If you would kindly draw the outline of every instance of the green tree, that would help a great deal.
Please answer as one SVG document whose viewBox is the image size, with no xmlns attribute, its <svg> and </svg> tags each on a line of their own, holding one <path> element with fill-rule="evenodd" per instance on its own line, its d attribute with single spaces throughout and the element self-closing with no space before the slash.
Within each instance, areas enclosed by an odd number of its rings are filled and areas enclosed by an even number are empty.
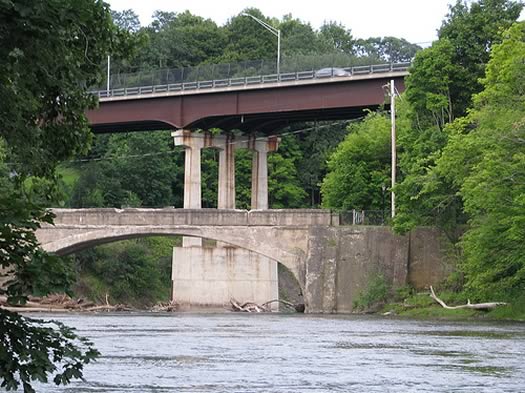
<svg viewBox="0 0 525 393">
<path fill-rule="evenodd" d="M 284 136 L 277 152 L 268 154 L 268 197 L 269 207 L 275 209 L 304 207 L 304 201 L 306 194 L 300 184 L 297 168 L 297 163 L 301 155 L 298 144 L 294 136 Z M 253 152 L 245 149 L 236 151 L 236 204 L 237 208 L 246 209 L 251 209 L 251 184 Z"/>
<path fill-rule="evenodd" d="M 405 231 L 419 224 L 435 224 L 445 229 L 451 239 L 457 239 L 457 225 L 465 223 L 466 219 L 457 186 L 446 176 L 437 177 L 440 173 L 431 171 L 447 143 L 450 129 L 447 124 L 466 113 L 466 109 L 472 104 L 471 95 L 482 91 L 478 79 L 483 76 L 491 45 L 501 41 L 501 31 L 509 26 L 518 16 L 523 6 L 520 2 L 504 0 L 483 0 L 467 4 L 459 1 L 452 7 L 439 32 L 439 40 L 430 47 L 417 53 L 410 75 L 407 79 L 406 103 L 398 115 L 407 123 L 399 136 L 399 165 L 401 181 L 396 189 L 398 205 L 396 218 L 394 222 L 396 230 Z"/>
<path fill-rule="evenodd" d="M 388 36 L 386 37 L 373 37 L 365 39 L 357 39 L 354 44 L 354 53 L 359 56 L 369 58 L 369 62 L 390 62 L 394 63 L 399 62 L 408 62 L 412 60 L 417 52 L 422 48 L 417 45 L 409 42 L 403 39 Z"/>
<path fill-rule="evenodd" d="M 76 288 L 77 293 L 99 302 L 104 301 L 106 293 L 110 296 L 112 302 L 134 305 L 138 307 L 150 306 L 159 301 L 165 301 L 170 298 L 171 278 L 171 259 L 173 247 L 176 243 L 172 238 L 161 238 L 153 237 L 117 242 L 97 247 L 77 253 L 74 257 L 79 270 Z"/>
<path fill-rule="evenodd" d="M 449 77 L 451 81 L 451 99 L 454 104 L 454 117 L 466 114 L 466 109 L 470 106 L 472 95 L 481 91 L 482 87 L 478 80 L 484 76 L 485 66 L 489 60 L 491 45 L 501 42 L 501 32 L 507 29 L 517 20 L 524 5 L 521 1 L 507 0 L 481 0 L 468 3 L 464 1 L 458 0 L 455 5 L 451 6 L 448 14 L 438 32 L 439 39 L 448 39 L 454 49 L 452 63 L 459 66 Z"/>
<path fill-rule="evenodd" d="M 294 18 L 290 14 L 285 16 L 281 22 L 275 26 L 281 30 L 281 38 L 282 42 L 281 46 L 282 56 L 311 55 L 315 54 L 319 52 L 319 40 L 317 34 L 309 23 L 304 23 L 298 19 Z M 273 38 L 274 48 L 276 48 L 276 37 Z"/>
<path fill-rule="evenodd" d="M 155 12 L 153 23 L 142 31 L 147 37 L 147 43 L 138 55 L 135 61 L 144 68 L 159 67 L 181 67 L 192 66 L 207 62 L 215 62 L 222 54 L 227 42 L 224 30 L 220 28 L 211 20 L 196 16 L 187 11 L 179 14 L 162 12 Z"/>
<path fill-rule="evenodd" d="M 44 2 L 21 0 L 16 2 L 1 0 L 0 5 L 0 120 L 2 124 L 0 139 L 4 141 L 10 163 L 10 187 L 0 188 L 0 267 L 12 269 L 16 277 L 8 284 L 7 293 L 9 302 L 23 302 L 43 273 L 60 275 L 61 263 L 39 249 L 34 232 L 42 222 L 52 222 L 52 215 L 31 201 L 31 194 L 23 187 L 28 176 L 52 177 L 57 163 L 85 150 L 90 140 L 89 128 L 84 113 L 86 109 L 95 105 L 95 100 L 85 89 L 100 82 L 100 67 L 109 52 L 118 54 L 127 44 L 128 33 L 116 29 L 112 22 L 108 8 L 102 1 L 79 2 L 66 0 L 55 0 Z M 50 375 L 56 384 L 65 384 L 74 378 L 82 378 L 82 367 L 98 355 L 87 340 L 78 338 L 71 330 L 59 324 L 28 319 L 0 309 L 0 387 L 12 390 L 22 386 L 25 392 L 35 391 L 31 386 L 33 380 L 47 382 Z M 52 190 L 42 191 L 42 195 L 52 195 Z"/>
<path fill-rule="evenodd" d="M 342 141 L 348 133 L 347 129 L 346 122 L 334 123 L 315 123 L 311 128 L 307 123 L 305 126 L 307 131 L 303 133 L 297 134 L 296 138 L 299 144 L 300 152 L 299 157 L 296 161 L 296 167 L 301 186 L 309 196 L 306 205 L 312 208 L 319 207 L 321 203 L 321 183 L 327 172 L 327 162 L 331 154 Z"/>
<path fill-rule="evenodd" d="M 99 141 L 105 144 L 105 148 L 98 148 L 103 154 L 101 161 L 92 161 L 82 167 L 79 178 L 73 189 L 73 194 L 69 205 L 75 207 L 108 207 L 141 206 L 150 207 L 181 206 L 180 196 L 182 192 L 182 152 L 174 155 L 173 142 L 169 132 L 158 132 L 152 132 L 121 134 L 115 134 L 107 138 L 103 138 Z"/>
<path fill-rule="evenodd" d="M 253 8 L 247 8 L 238 15 L 231 18 L 224 27 L 227 37 L 227 44 L 220 59 L 221 61 L 232 62 L 237 62 L 247 60 L 255 60 L 275 58 L 277 49 L 276 37 L 272 33 L 261 26 L 252 18 L 241 15 L 243 13 L 248 13 L 258 18 L 271 25 L 274 23 L 263 15 L 260 10 Z"/>
<path fill-rule="evenodd" d="M 367 210 L 380 210 L 389 206 L 384 206 L 383 187 L 389 183 L 390 159 L 390 121 L 383 113 L 371 113 L 363 121 L 349 125 L 349 134 L 329 158 L 328 165 L 329 172 L 323 181 L 321 190 L 323 195 L 323 206 L 327 208 L 342 210 L 360 209 Z"/>
<path fill-rule="evenodd" d="M 319 32 L 320 39 L 324 41 L 328 49 L 334 51 L 339 51 L 345 53 L 352 54 L 354 51 L 354 40 L 350 29 L 346 29 L 344 26 L 339 23 L 332 21 L 326 22 L 321 26 Z"/>
<path fill-rule="evenodd" d="M 450 128 L 450 139 L 432 172 L 441 178 L 447 178 L 459 189 L 458 193 L 464 202 L 464 210 L 470 217 L 468 229 L 461 242 L 465 255 L 465 261 L 462 267 L 465 274 L 468 292 L 475 298 L 493 298 L 505 300 L 512 300 L 521 295 L 525 287 L 525 197 L 525 92 L 523 88 L 525 80 L 525 23 L 521 22 L 515 25 L 505 33 L 503 42 L 493 46 L 485 78 L 481 81 L 485 89 L 474 97 L 474 107 L 466 118 L 457 120 Z"/>
<path fill-rule="evenodd" d="M 268 165 L 269 172 L 268 189 L 268 195 L 269 208 L 274 209 L 285 209 L 300 208 L 304 207 L 305 202 L 306 192 L 300 186 L 295 167 L 291 161 L 286 159 L 281 155 L 275 153 L 269 156 Z"/>
<path fill-rule="evenodd" d="M 131 9 L 125 9 L 127 10 L 119 11 L 111 10 L 111 16 L 113 21 L 115 25 L 124 30 L 135 33 L 139 31 L 141 27 L 140 21 L 138 15 Z"/>
<path fill-rule="evenodd" d="M 215 149 L 205 149 L 201 151 L 202 183 L 202 206 L 205 208 L 217 208 L 218 200 L 218 162 L 219 152 Z"/>
</svg>

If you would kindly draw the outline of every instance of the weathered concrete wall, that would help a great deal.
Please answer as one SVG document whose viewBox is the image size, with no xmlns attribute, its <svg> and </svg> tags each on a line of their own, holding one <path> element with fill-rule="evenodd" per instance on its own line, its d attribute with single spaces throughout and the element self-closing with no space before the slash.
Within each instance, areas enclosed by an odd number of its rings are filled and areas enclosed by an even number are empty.
<svg viewBox="0 0 525 393">
<path fill-rule="evenodd" d="M 204 248 L 200 247 L 175 247 L 173 251 L 173 265 L 172 274 L 173 290 L 172 299 L 184 308 L 201 307 L 229 307 L 230 299 L 234 298 L 241 302 L 252 301 L 261 304 L 267 301 L 278 298 L 277 262 L 244 249 L 229 247 Z"/>
<path fill-rule="evenodd" d="M 409 255 L 408 278 L 408 283 L 415 288 L 420 289 L 433 285 L 437 285 L 451 273 L 455 267 L 452 252 L 452 245 L 445 235 L 439 229 L 430 227 L 421 227 L 416 229 L 409 233 L 410 243 Z"/>
<path fill-rule="evenodd" d="M 305 300 L 308 312 L 317 313 L 347 313 L 352 311 L 353 303 L 368 286 L 372 279 L 379 275 L 383 276 L 388 285 L 395 288 L 409 283 L 417 287 L 424 287 L 439 282 L 445 278 L 449 268 L 446 257 L 446 241 L 440 235 L 440 231 L 430 228 L 420 228 L 410 234 L 402 236 L 394 234 L 388 227 L 353 226 L 351 227 L 312 227 L 309 236 L 308 254 L 306 259 Z"/>
</svg>

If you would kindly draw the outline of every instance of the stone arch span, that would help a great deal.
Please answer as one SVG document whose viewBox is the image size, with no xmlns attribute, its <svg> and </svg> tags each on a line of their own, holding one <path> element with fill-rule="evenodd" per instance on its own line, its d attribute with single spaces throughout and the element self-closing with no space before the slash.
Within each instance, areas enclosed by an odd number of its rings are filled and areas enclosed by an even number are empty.
<svg viewBox="0 0 525 393">
<path fill-rule="evenodd" d="M 37 231 L 37 236 L 44 250 L 59 255 L 65 255 L 98 245 L 116 241 L 149 236 L 186 236 L 206 238 L 225 243 L 254 252 L 281 263 L 293 273 L 302 289 L 304 289 L 305 281 L 305 261 L 307 249 L 307 228 L 274 227 L 214 226 L 176 226 L 164 227 L 143 225 L 125 226 L 58 226 L 45 226 Z"/>
</svg>

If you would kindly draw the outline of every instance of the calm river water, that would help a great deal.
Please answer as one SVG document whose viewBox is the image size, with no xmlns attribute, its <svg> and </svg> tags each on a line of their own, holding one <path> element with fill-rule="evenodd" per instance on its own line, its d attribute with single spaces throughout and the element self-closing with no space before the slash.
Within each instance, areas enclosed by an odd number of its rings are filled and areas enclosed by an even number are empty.
<svg viewBox="0 0 525 393">
<path fill-rule="evenodd" d="M 79 329 L 79 333 L 92 339 L 102 354 L 100 360 L 85 369 L 86 381 L 59 388 L 51 385 L 37 386 L 37 392 L 269 392 L 525 392 L 525 324 L 509 324 L 421 321 L 353 316 L 263 315 L 229 313 L 225 314 L 180 314 L 77 315 L 51 316 Z"/>
</svg>

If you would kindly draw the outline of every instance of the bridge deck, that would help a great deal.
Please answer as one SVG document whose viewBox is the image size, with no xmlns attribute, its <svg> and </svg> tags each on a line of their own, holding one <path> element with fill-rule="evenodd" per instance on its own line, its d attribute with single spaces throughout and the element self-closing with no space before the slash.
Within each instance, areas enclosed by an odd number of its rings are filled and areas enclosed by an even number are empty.
<svg viewBox="0 0 525 393">
<path fill-rule="evenodd" d="M 349 76 L 305 79 L 300 77 L 300 73 L 296 73 L 294 78 L 265 80 L 263 75 L 255 80 L 251 77 L 241 78 L 243 83 L 235 83 L 233 78 L 225 84 L 209 81 L 178 84 L 136 87 L 118 89 L 108 92 L 97 92 L 101 98 L 99 108 L 88 112 L 88 118 L 95 133 L 168 129 L 205 129 L 218 128 L 226 131 L 237 130 L 269 134 L 296 122 L 351 119 L 363 116 L 365 109 L 374 109 L 385 103 L 385 91 L 383 87 L 393 78 L 396 82 L 396 86 L 399 91 L 404 91 L 404 78 L 408 73 L 406 65 L 404 68 L 384 68 L 380 71 L 364 74 L 353 74 Z"/>
</svg>

